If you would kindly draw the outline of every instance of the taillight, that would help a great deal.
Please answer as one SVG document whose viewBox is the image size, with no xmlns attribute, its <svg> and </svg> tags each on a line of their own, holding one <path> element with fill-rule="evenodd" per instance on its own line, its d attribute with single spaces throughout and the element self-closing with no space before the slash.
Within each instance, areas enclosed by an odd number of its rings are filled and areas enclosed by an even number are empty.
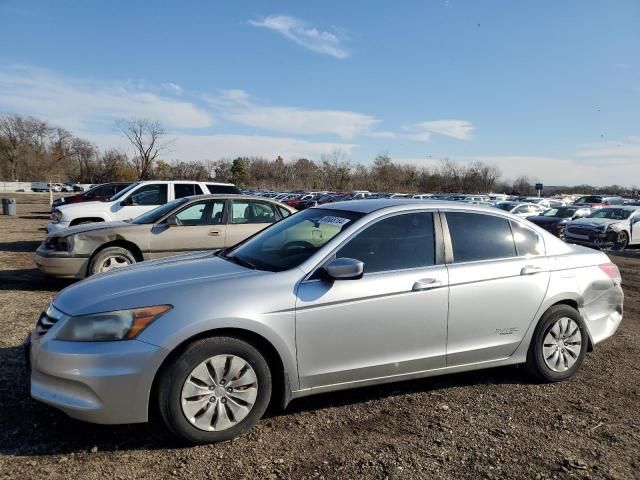
<svg viewBox="0 0 640 480">
<path fill-rule="evenodd" d="M 622 280 L 620 271 L 616 265 L 612 263 L 605 264 L 599 265 L 599 268 L 611 278 L 615 283 L 620 284 Z"/>
</svg>

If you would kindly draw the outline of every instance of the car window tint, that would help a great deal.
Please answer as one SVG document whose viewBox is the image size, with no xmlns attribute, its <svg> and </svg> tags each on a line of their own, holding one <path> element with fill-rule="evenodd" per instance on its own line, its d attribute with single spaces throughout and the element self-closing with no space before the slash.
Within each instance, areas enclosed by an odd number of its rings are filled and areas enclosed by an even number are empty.
<svg viewBox="0 0 640 480">
<path fill-rule="evenodd" d="M 430 266 L 434 264 L 435 256 L 433 214 L 421 212 L 397 215 L 378 221 L 359 233 L 337 252 L 336 257 L 354 258 L 364 262 L 364 272 L 369 273 L 397 270 Z"/>
<path fill-rule="evenodd" d="M 239 194 L 240 192 L 238 188 L 232 185 L 222 185 L 210 184 L 206 184 L 208 189 L 211 194 Z"/>
<path fill-rule="evenodd" d="M 150 184 L 140 187 L 139 189 L 132 193 L 131 198 L 133 205 L 161 205 L 167 202 L 167 184 Z"/>
<path fill-rule="evenodd" d="M 176 199 L 194 195 L 201 193 L 199 192 L 196 193 L 194 184 L 176 183 L 174 186 L 175 197 Z"/>
<path fill-rule="evenodd" d="M 91 196 L 111 196 L 113 193 L 113 186 L 105 185 L 95 189 L 92 193 L 91 191 Z"/>
<path fill-rule="evenodd" d="M 457 212 L 447 212 L 446 216 L 452 243 L 454 263 L 516 257 L 516 251 L 512 233 L 508 220 L 496 216 L 481 214 Z"/>
<path fill-rule="evenodd" d="M 178 225 L 185 226 L 193 226 L 200 225 L 209 223 L 204 220 L 206 209 L 205 203 L 196 203 L 188 206 L 179 212 L 175 215 L 178 221 Z"/>
<path fill-rule="evenodd" d="M 250 224 L 273 223 L 276 221 L 276 215 L 273 205 L 266 202 L 247 200 L 232 200 L 231 223 L 234 224 Z"/>
<path fill-rule="evenodd" d="M 543 252 L 543 245 L 540 236 L 533 230 L 524 226 L 517 222 L 511 222 L 512 230 L 517 253 L 518 256 L 537 255 L 541 255 Z"/>
</svg>

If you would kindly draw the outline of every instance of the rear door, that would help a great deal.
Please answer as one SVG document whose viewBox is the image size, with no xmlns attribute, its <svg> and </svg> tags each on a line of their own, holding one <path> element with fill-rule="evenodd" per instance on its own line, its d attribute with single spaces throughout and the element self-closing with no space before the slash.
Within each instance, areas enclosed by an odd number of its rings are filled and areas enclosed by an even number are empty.
<svg viewBox="0 0 640 480">
<path fill-rule="evenodd" d="M 150 242 L 149 258 L 159 258 L 185 252 L 223 248 L 226 242 L 226 227 L 224 223 L 225 199 L 213 199 L 189 204 L 175 214 L 177 226 L 169 226 L 163 223 L 157 224 L 153 227 Z"/>
<path fill-rule="evenodd" d="M 276 222 L 280 217 L 275 205 L 269 202 L 259 200 L 245 199 L 233 199 L 229 201 L 230 205 L 228 219 L 226 242 L 228 246 L 232 246 L 242 241 L 257 232 Z"/>
<path fill-rule="evenodd" d="M 449 236 L 447 256 L 450 289 L 447 352 L 447 366 L 453 366 L 488 361 L 509 357 L 520 343 L 544 299 L 549 282 L 550 274 L 542 240 L 537 233 L 520 222 L 497 215 L 464 211 L 446 211 L 444 216 L 445 240 Z"/>
</svg>

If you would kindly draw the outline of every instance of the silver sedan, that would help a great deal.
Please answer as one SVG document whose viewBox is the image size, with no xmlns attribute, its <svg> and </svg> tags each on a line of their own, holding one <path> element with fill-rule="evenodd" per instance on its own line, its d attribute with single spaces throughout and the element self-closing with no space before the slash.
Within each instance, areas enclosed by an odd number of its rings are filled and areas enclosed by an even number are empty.
<svg viewBox="0 0 640 480">
<path fill-rule="evenodd" d="M 91 277 L 59 293 L 39 319 L 29 339 L 32 396 L 81 420 L 108 424 L 146 422 L 151 408 L 157 406 L 165 423 L 176 434 L 193 443 L 227 440 L 243 433 L 258 422 L 270 402 L 285 407 L 292 399 L 329 391 L 505 365 L 524 364 L 540 381 L 553 382 L 567 379 L 578 371 L 589 349 L 614 334 L 623 317 L 623 296 L 619 271 L 604 253 L 565 243 L 527 221 L 502 210 L 455 203 L 414 200 L 375 200 L 345 202 L 312 208 L 284 219 L 235 247 L 211 253 L 200 253 L 147 262 Z"/>
</svg>

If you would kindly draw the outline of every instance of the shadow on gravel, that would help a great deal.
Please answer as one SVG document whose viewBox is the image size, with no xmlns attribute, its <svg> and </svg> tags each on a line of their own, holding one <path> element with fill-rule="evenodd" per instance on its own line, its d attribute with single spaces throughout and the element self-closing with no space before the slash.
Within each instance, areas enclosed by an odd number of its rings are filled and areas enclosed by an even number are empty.
<svg viewBox="0 0 640 480">
<path fill-rule="evenodd" d="M 0 242 L 0 252 L 35 252 L 41 241 L 17 241 L 15 242 Z"/>
<path fill-rule="evenodd" d="M 22 219 L 35 220 L 49 220 L 51 216 L 43 214 L 41 215 L 22 215 L 18 217 Z"/>
<path fill-rule="evenodd" d="M 35 268 L 32 269 L 4 270 L 0 271 L 0 291 L 5 290 L 34 291 L 48 291 L 57 292 L 74 282 L 74 280 L 64 279 L 59 279 L 47 276 Z"/>
</svg>

